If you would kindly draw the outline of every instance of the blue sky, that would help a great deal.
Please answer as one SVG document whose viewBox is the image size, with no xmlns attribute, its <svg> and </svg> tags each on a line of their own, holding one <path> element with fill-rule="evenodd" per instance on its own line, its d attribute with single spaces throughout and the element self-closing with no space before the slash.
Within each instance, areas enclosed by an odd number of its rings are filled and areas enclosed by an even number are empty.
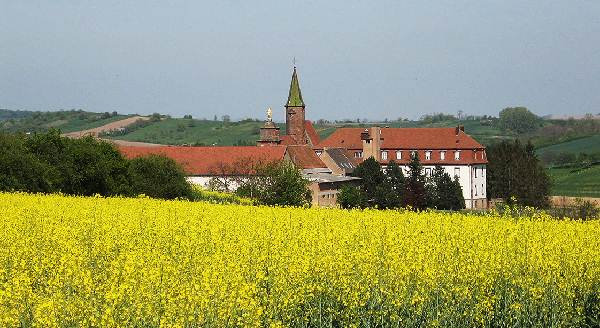
<svg viewBox="0 0 600 328">
<path fill-rule="evenodd" d="M 197 118 L 228 114 L 233 118 L 262 117 L 267 106 L 273 107 L 275 119 L 281 121 L 292 69 L 292 58 L 296 57 L 302 91 L 309 119 L 317 119 L 418 117 L 431 112 L 493 114 L 508 106 L 526 106 L 539 115 L 600 113 L 600 1 L 273 1 L 130 1 L 18 1 L 0 0 L 0 108 L 42 110 L 81 108 L 92 111 L 114 111 L 145 114 L 158 112 L 179 116 L 190 114 Z"/>
</svg>

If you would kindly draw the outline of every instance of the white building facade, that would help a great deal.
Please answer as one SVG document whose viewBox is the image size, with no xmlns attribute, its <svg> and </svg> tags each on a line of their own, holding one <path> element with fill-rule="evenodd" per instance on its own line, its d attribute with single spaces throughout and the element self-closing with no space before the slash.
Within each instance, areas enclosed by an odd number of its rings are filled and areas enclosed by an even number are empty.
<svg viewBox="0 0 600 328">
<path fill-rule="evenodd" d="M 360 128 L 340 128 L 314 148 L 317 152 L 332 147 L 344 147 L 352 154 L 358 163 L 372 156 L 385 167 L 392 160 L 400 165 L 406 177 L 409 169 L 408 165 L 413 155 L 417 155 L 423 167 L 423 174 L 430 176 L 437 165 L 441 166 L 452 178 L 457 177 L 462 189 L 466 208 L 474 209 L 487 207 L 487 194 L 486 175 L 487 159 L 484 147 L 464 132 L 464 128 L 460 127 L 453 128 L 385 128 L 373 127 L 368 129 Z"/>
</svg>

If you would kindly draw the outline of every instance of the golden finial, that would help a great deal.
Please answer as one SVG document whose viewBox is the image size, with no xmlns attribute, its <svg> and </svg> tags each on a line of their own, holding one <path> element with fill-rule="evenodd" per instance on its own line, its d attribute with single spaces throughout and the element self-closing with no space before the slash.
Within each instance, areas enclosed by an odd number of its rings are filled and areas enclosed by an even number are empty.
<svg viewBox="0 0 600 328">
<path fill-rule="evenodd" d="M 269 122 L 272 121 L 272 111 L 271 107 L 268 107 L 267 112 L 266 110 L 267 116 L 267 118 Z"/>
</svg>

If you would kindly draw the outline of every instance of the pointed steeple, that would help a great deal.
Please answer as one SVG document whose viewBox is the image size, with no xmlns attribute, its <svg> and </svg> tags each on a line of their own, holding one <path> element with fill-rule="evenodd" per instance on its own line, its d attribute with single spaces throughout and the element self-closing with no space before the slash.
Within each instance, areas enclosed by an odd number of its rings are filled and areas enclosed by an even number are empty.
<svg viewBox="0 0 600 328">
<path fill-rule="evenodd" d="M 305 105 L 303 101 L 300 88 L 296 70 L 296 68 L 294 65 L 294 69 L 290 86 L 289 94 L 287 104 L 286 102 L 286 107 L 304 107 Z"/>
</svg>

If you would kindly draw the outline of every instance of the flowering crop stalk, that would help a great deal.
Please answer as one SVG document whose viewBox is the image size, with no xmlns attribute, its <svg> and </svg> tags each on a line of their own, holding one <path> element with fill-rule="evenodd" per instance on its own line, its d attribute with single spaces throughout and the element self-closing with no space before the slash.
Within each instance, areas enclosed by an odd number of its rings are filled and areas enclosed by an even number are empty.
<svg viewBox="0 0 600 328">
<path fill-rule="evenodd" d="M 0 326 L 51 327 L 89 326 L 95 327 L 147 326 L 151 327 L 296 326 L 459 326 L 591 326 L 600 319 L 600 221 L 556 221 L 544 214 L 529 211 L 516 219 L 503 214 L 476 215 L 457 213 L 286 208 L 216 204 L 209 202 L 169 201 L 140 198 L 79 197 L 0 192 Z"/>
</svg>

